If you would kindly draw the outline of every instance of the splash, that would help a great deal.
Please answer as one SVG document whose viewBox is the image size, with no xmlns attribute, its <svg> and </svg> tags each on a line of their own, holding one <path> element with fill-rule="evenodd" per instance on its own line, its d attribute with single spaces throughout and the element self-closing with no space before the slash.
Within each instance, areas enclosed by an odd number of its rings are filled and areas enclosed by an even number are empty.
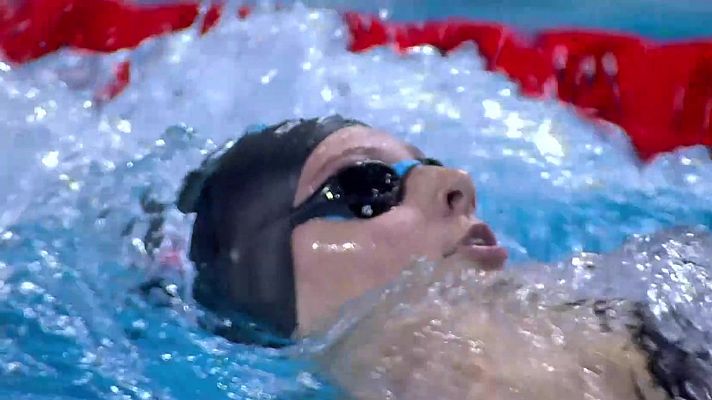
<svg viewBox="0 0 712 400">
<path fill-rule="evenodd" d="M 579 254 L 562 263 L 495 274 L 480 273 L 463 267 L 420 265 L 405 273 L 400 281 L 384 293 L 374 307 L 317 357 L 357 399 L 477 399 L 493 397 L 499 399 L 628 399 L 632 398 L 663 399 L 676 395 L 686 398 L 712 398 L 711 323 L 712 280 L 709 275 L 712 237 L 707 230 L 679 229 L 650 236 L 636 236 L 625 244 L 622 249 L 609 255 Z"/>
<path fill-rule="evenodd" d="M 296 6 L 286 11 L 255 14 L 245 21 L 227 19 L 199 40 L 199 30 L 190 30 L 146 42 L 137 49 L 104 56 L 62 52 L 19 68 L 0 63 L 0 188 L 0 313 L 4 324 L 0 331 L 3 396 L 166 399 L 223 398 L 254 399 L 285 398 L 338 398 L 338 392 L 312 362 L 263 349 L 231 344 L 212 336 L 199 326 L 199 312 L 190 301 L 154 308 L 135 297 L 134 288 L 143 281 L 153 250 L 165 244 L 148 235 L 155 217 L 146 201 L 164 206 L 163 225 L 167 234 L 187 239 L 191 221 L 173 208 L 174 195 L 184 174 L 217 145 L 240 135 L 251 124 L 338 113 L 362 119 L 412 142 L 451 166 L 468 170 L 479 187 L 480 217 L 492 223 L 517 261 L 551 261 L 579 251 L 612 251 L 633 233 L 654 231 L 674 224 L 701 223 L 712 226 L 710 161 L 703 149 L 692 148 L 663 157 L 641 169 L 623 135 L 614 127 L 593 127 L 582 122 L 561 103 L 520 98 L 512 82 L 484 70 L 474 48 L 464 48 L 445 59 L 428 46 L 401 56 L 382 49 L 361 56 L 347 52 L 345 30 L 337 13 Z M 131 60 L 132 84 L 110 103 L 95 98 L 118 63 Z M 684 290 L 669 286 L 685 300 Z"/>
</svg>

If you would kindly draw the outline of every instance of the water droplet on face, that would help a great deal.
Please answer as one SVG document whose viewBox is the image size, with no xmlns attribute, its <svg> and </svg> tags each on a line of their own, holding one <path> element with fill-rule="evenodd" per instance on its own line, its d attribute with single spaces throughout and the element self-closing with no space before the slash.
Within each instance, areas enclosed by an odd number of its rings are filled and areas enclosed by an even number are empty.
<svg viewBox="0 0 712 400">
<path fill-rule="evenodd" d="M 319 251 L 323 251 L 329 253 L 341 253 L 354 251 L 359 249 L 361 247 L 354 242 L 336 243 L 326 243 L 318 241 L 314 241 L 311 245 L 312 250 Z"/>
</svg>

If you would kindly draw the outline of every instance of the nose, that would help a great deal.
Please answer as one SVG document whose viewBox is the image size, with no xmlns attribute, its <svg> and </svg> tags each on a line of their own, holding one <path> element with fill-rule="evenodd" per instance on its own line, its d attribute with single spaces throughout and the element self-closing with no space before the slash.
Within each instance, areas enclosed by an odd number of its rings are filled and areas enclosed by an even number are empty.
<svg viewBox="0 0 712 400">
<path fill-rule="evenodd" d="M 470 175 L 466 172 L 461 170 L 444 169 L 442 179 L 443 185 L 439 190 L 436 196 L 436 202 L 445 216 L 458 215 L 469 215 L 474 212 L 476 205 L 476 191 Z"/>
<path fill-rule="evenodd" d="M 409 196 L 423 208 L 441 217 L 462 216 L 469 216 L 475 211 L 476 203 L 476 189 L 469 174 L 465 171 L 435 166 L 426 166 L 415 169 L 406 185 L 406 201 Z"/>
</svg>

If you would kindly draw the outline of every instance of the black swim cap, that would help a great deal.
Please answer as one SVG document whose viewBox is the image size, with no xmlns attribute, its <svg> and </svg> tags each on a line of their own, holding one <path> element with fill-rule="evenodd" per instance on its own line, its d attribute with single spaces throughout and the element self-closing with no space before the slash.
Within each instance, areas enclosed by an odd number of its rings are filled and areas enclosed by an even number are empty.
<svg viewBox="0 0 712 400">
<path fill-rule="evenodd" d="M 635 314 L 639 321 L 639 325 L 634 329 L 634 336 L 636 343 L 648 356 L 648 368 L 657 384 L 661 386 L 668 394 L 672 398 L 676 400 L 712 400 L 712 359 L 707 345 L 712 341 L 709 334 L 702 329 L 674 307 L 670 308 L 667 322 L 663 321 L 651 311 L 649 306 L 638 304 L 635 310 Z M 683 340 L 671 337 L 670 332 L 675 332 L 678 328 L 687 337 L 693 340 Z M 665 323 L 674 323 L 676 329 L 664 328 Z"/>
<path fill-rule="evenodd" d="M 365 124 L 336 115 L 325 118 L 290 120 L 247 134 L 208 157 L 197 170 L 190 172 L 186 177 L 177 202 L 180 212 L 197 214 L 192 233 L 190 256 L 198 271 L 193 294 L 198 302 L 219 314 L 228 315 L 236 311 L 245 313 L 286 336 L 291 335 L 297 324 L 294 268 L 292 258 L 290 213 L 302 168 L 314 148 L 331 133 L 348 126 Z"/>
</svg>

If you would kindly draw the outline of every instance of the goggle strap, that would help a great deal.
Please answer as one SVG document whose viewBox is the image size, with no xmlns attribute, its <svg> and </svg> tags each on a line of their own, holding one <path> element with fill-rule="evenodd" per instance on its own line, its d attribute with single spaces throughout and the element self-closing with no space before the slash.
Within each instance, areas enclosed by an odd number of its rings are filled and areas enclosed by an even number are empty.
<svg viewBox="0 0 712 400">
<path fill-rule="evenodd" d="M 412 168 L 422 163 L 418 160 L 412 159 L 403 160 L 391 165 L 397 175 L 400 177 L 404 177 Z"/>
</svg>

